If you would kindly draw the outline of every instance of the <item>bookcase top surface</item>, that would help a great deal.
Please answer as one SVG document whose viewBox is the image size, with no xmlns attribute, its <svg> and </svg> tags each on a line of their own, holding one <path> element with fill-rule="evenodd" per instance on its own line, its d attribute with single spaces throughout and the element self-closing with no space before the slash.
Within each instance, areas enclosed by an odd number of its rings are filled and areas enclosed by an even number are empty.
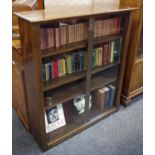
<svg viewBox="0 0 155 155">
<path fill-rule="evenodd" d="M 14 14 L 23 19 L 31 23 L 42 23 L 46 22 L 59 20 L 64 19 L 68 19 L 81 17 L 85 17 L 89 16 L 107 14 L 112 13 L 116 13 L 129 11 L 134 10 L 139 8 L 133 7 L 121 7 L 117 5 L 107 5 L 100 3 L 94 3 L 96 4 L 87 5 L 83 5 L 79 6 L 75 5 L 57 5 L 52 8 L 52 9 L 39 10 L 20 12 L 15 12 Z"/>
</svg>

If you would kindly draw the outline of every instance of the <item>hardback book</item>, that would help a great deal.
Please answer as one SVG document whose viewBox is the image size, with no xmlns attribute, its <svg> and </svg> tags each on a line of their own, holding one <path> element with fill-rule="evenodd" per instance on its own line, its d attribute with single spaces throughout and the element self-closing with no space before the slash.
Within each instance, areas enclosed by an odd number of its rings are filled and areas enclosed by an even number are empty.
<svg viewBox="0 0 155 155">
<path fill-rule="evenodd" d="M 115 94 L 116 87 L 113 85 L 108 85 L 108 86 L 110 89 L 110 96 L 109 107 L 108 105 L 109 108 L 113 106 L 113 105 Z"/>
<path fill-rule="evenodd" d="M 54 79 L 53 78 L 52 73 L 53 68 L 52 67 L 52 63 L 49 63 L 48 67 L 49 65 L 49 68 L 50 80 Z"/>
<path fill-rule="evenodd" d="M 103 89 L 99 89 L 95 91 L 94 94 L 94 103 L 95 109 L 96 107 L 99 111 L 103 111 L 104 110 L 105 102 L 105 96 L 106 98 L 105 94 L 105 90 Z"/>
<path fill-rule="evenodd" d="M 49 81 L 50 80 L 50 76 L 49 63 L 46 63 L 45 66 L 45 71 L 46 77 L 46 81 Z"/>
<path fill-rule="evenodd" d="M 51 32 L 51 28 L 47 28 L 47 38 L 48 44 L 48 48 L 53 47 L 52 41 L 52 37 L 53 37 Z"/>
<path fill-rule="evenodd" d="M 66 123 L 64 113 L 62 104 L 58 104 L 58 105 L 50 109 L 46 110 L 45 111 L 45 119 L 46 133 L 48 133 L 61 127 L 65 125 L 66 125 Z"/>
<path fill-rule="evenodd" d="M 116 39 L 114 42 L 114 62 L 116 62 L 120 61 L 121 45 L 121 40 L 123 39 Z"/>
<path fill-rule="evenodd" d="M 108 109 L 109 108 L 110 96 L 110 88 L 106 87 L 103 88 L 103 89 L 105 92 L 105 109 Z"/>
<path fill-rule="evenodd" d="M 41 38 L 40 36 L 41 40 L 41 49 L 46 49 L 48 47 L 47 36 L 47 29 L 45 28 L 40 28 L 40 34 Z"/>
<path fill-rule="evenodd" d="M 103 53 L 102 47 L 98 48 L 97 47 L 98 55 L 98 65 L 101 66 L 102 66 L 102 51 Z"/>
<path fill-rule="evenodd" d="M 59 28 L 55 28 L 55 46 L 56 48 L 60 47 L 60 28 L 58 27 Z"/>
<path fill-rule="evenodd" d="M 63 71 L 62 60 L 60 59 L 56 60 L 58 61 L 58 77 L 64 76 L 63 75 Z"/>
<path fill-rule="evenodd" d="M 53 65 L 54 70 L 54 76 L 56 79 L 59 75 L 58 70 L 58 60 L 56 60 L 53 62 L 54 64 L 53 63 L 54 67 Z"/>
<path fill-rule="evenodd" d="M 45 64 L 42 64 L 42 80 L 45 81 L 46 81 L 46 75 L 45 68 Z"/>
<path fill-rule="evenodd" d="M 110 63 L 112 63 L 114 58 L 114 41 L 112 41 L 111 44 L 110 57 Z"/>
</svg>

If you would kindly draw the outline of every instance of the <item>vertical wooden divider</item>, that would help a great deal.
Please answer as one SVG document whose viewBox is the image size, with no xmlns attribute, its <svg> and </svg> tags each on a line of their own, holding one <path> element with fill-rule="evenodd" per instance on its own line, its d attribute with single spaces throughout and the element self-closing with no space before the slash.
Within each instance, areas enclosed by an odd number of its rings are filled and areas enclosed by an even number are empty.
<svg viewBox="0 0 155 155">
<path fill-rule="evenodd" d="M 89 102 L 90 92 L 91 78 L 92 62 L 92 54 L 93 46 L 93 42 L 94 38 L 93 40 L 94 31 L 95 17 L 90 17 L 89 20 L 88 35 L 88 44 L 87 59 L 87 65 L 86 80 L 86 90 L 85 105 L 85 121 L 88 121 L 89 111 Z"/>
</svg>

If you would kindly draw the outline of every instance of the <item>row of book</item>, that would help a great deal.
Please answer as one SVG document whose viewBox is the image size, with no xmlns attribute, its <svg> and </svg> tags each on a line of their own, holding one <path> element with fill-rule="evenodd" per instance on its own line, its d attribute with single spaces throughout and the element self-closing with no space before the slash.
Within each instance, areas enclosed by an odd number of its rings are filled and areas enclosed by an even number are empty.
<svg viewBox="0 0 155 155">
<path fill-rule="evenodd" d="M 70 54 L 64 54 L 63 56 L 56 58 L 51 61 L 48 62 L 44 64 L 42 64 L 42 77 L 43 81 L 49 81 L 55 78 L 65 76 L 67 74 L 71 74 L 80 71 L 82 71 L 86 69 L 86 60 L 85 62 L 86 56 L 86 51 L 80 51 Z"/>
<path fill-rule="evenodd" d="M 112 107 L 113 105 L 113 103 L 115 95 L 115 89 L 116 89 L 114 85 L 110 84 L 110 85 L 104 87 L 100 89 L 95 90 L 93 93 L 93 102 L 95 107 L 100 111 L 105 111 L 103 110 L 108 109 Z"/>
<path fill-rule="evenodd" d="M 40 28 L 41 42 L 41 49 L 51 48 L 53 47 L 57 48 L 67 44 L 69 44 L 85 40 L 88 38 L 88 23 L 86 22 L 82 23 L 72 24 L 63 23 L 59 23 L 59 25 L 55 27 L 48 27 L 46 28 L 42 27 Z M 118 34 L 120 33 L 121 25 L 121 18 L 119 17 L 115 18 L 101 20 L 97 20 L 95 21 L 94 32 L 94 36 L 95 38 L 112 34 Z"/>
<path fill-rule="evenodd" d="M 95 22 L 94 35 L 95 39 L 97 37 L 100 37 L 112 34 L 117 34 L 119 35 L 121 28 L 121 18 L 119 17 L 115 18 L 114 18 L 102 20 L 98 20 Z"/>
<path fill-rule="evenodd" d="M 70 25 L 68 25 L 64 23 L 60 23 L 58 27 L 54 28 L 42 28 L 40 29 L 41 39 L 41 49 L 43 49 L 55 47 L 57 48 L 64 45 L 85 40 L 88 38 L 88 23 L 81 23 Z"/>
<path fill-rule="evenodd" d="M 53 58 L 52 62 L 50 59 L 48 62 L 42 64 L 42 77 L 43 81 L 49 81 L 55 78 L 64 76 L 67 74 L 71 74 L 80 71 L 86 70 L 87 68 L 87 52 L 83 50 L 69 54 L 65 54 L 62 56 L 57 58 Z M 104 43 L 102 47 L 95 48 L 93 49 L 92 58 L 92 67 L 101 66 L 106 65 L 110 63 L 118 62 L 120 57 L 120 53 L 121 39 L 116 39 L 116 40 L 106 43 Z"/>
<path fill-rule="evenodd" d="M 104 43 L 102 47 L 97 48 L 93 49 L 92 58 L 92 65 L 93 67 L 106 65 L 110 63 L 117 62 L 119 61 L 121 48 L 121 39 L 117 39 L 110 42 L 106 43 Z"/>
</svg>

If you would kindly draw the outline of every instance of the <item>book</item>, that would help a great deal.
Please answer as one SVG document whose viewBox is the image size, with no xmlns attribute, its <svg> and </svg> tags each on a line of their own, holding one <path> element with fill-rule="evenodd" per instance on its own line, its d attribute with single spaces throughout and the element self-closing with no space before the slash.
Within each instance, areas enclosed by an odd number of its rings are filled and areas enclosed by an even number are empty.
<svg viewBox="0 0 155 155">
<path fill-rule="evenodd" d="M 47 35 L 48 33 L 47 38 L 48 44 L 48 48 L 53 47 L 52 40 L 53 37 L 51 32 L 51 28 L 47 28 Z"/>
<path fill-rule="evenodd" d="M 109 108 L 110 96 L 110 88 L 106 87 L 103 88 L 103 89 L 105 92 L 105 109 L 108 109 Z"/>
<path fill-rule="evenodd" d="M 45 68 L 45 64 L 42 64 L 42 80 L 45 81 L 46 81 L 46 75 Z"/>
<path fill-rule="evenodd" d="M 104 110 L 105 102 L 105 90 L 103 89 L 99 89 L 95 91 L 93 97 L 94 95 L 94 103 L 95 109 L 96 107 L 99 111 L 103 111 Z"/>
<path fill-rule="evenodd" d="M 60 47 L 60 31 L 59 27 L 57 28 L 55 28 L 55 46 L 56 48 Z"/>
<path fill-rule="evenodd" d="M 47 110 L 45 110 L 45 119 L 46 133 L 48 133 L 57 129 L 65 125 L 66 125 L 66 123 L 64 113 L 62 104 L 58 104 L 58 105 L 54 107 Z"/>
<path fill-rule="evenodd" d="M 110 62 L 111 64 L 114 60 L 114 41 L 112 41 L 111 44 L 110 57 Z"/>
<path fill-rule="evenodd" d="M 56 79 L 59 75 L 58 70 L 58 61 L 56 59 L 53 63 L 55 64 L 53 64 L 54 66 L 53 65 L 54 72 L 54 76 Z"/>
<path fill-rule="evenodd" d="M 52 63 L 49 63 L 48 66 L 49 66 L 49 70 L 50 80 L 52 80 L 53 76 L 52 75 L 52 71 L 53 67 L 52 69 Z"/>
<path fill-rule="evenodd" d="M 121 40 L 123 39 L 116 39 L 114 42 L 114 62 L 116 62 L 120 61 L 121 45 Z"/>
<path fill-rule="evenodd" d="M 109 108 L 113 106 L 113 105 L 115 94 L 116 87 L 113 85 L 108 85 L 108 86 L 110 89 L 110 98 L 108 108 L 109 106 Z"/>
<path fill-rule="evenodd" d="M 40 34 L 41 38 L 40 36 L 41 40 L 41 49 L 46 49 L 48 47 L 47 38 L 48 37 L 47 34 L 47 29 L 45 28 L 40 28 Z"/>
<path fill-rule="evenodd" d="M 46 77 L 46 81 L 49 81 L 50 80 L 50 76 L 49 63 L 46 63 L 45 66 L 45 71 Z"/>
</svg>

